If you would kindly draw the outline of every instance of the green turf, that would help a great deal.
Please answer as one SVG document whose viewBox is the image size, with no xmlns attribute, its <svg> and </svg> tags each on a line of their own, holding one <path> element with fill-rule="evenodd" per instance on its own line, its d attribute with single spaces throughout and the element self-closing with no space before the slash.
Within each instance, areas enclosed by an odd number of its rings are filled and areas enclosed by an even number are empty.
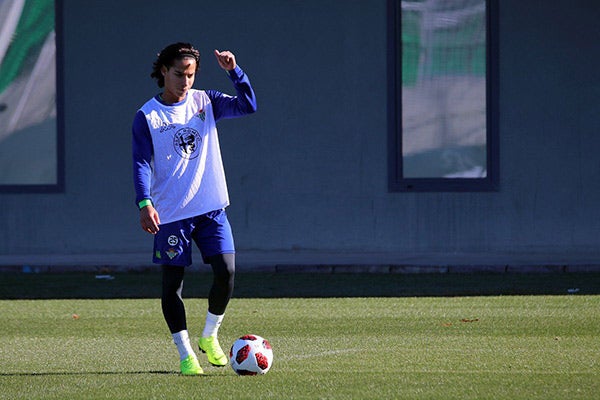
<svg viewBox="0 0 600 400">
<path fill-rule="evenodd" d="M 230 368 L 208 367 L 205 357 L 199 358 L 208 375 L 201 377 L 182 377 L 177 374 L 177 355 L 162 319 L 159 299 L 77 300 L 0 300 L 0 399 L 60 399 L 99 398 L 122 399 L 463 399 L 595 399 L 600 391 L 600 296 L 540 296 L 337 298 L 233 299 L 220 334 L 224 347 L 229 346 L 237 336 L 246 333 L 262 334 L 272 342 L 275 356 L 274 367 L 265 377 L 237 377 Z M 191 335 L 197 338 L 206 304 L 205 299 L 187 299 Z"/>
</svg>

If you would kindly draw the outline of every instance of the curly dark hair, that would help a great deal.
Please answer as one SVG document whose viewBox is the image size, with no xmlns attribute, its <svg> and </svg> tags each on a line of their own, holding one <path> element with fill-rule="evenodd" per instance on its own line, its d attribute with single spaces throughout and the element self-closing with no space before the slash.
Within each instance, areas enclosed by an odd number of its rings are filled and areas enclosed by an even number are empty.
<svg viewBox="0 0 600 400">
<path fill-rule="evenodd" d="M 166 46 L 161 52 L 157 54 L 157 59 L 153 65 L 153 70 L 150 76 L 158 81 L 156 82 L 160 88 L 164 87 L 164 78 L 161 72 L 162 65 L 169 69 L 175 60 L 189 57 L 196 59 L 196 71 L 198 71 L 200 64 L 200 54 L 198 50 L 194 48 L 192 44 L 188 43 L 179 42 Z"/>
</svg>

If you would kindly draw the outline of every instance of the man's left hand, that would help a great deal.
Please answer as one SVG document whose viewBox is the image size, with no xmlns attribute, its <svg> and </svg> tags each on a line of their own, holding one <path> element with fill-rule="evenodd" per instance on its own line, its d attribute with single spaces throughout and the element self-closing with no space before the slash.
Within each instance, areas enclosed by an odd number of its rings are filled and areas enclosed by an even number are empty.
<svg viewBox="0 0 600 400">
<path fill-rule="evenodd" d="M 222 68 L 228 71 L 234 70 L 233 69 L 237 66 L 234 54 L 229 51 L 223 51 L 221 52 L 217 50 L 214 50 L 215 57 L 216 57 L 218 62 L 221 67 Z"/>
</svg>

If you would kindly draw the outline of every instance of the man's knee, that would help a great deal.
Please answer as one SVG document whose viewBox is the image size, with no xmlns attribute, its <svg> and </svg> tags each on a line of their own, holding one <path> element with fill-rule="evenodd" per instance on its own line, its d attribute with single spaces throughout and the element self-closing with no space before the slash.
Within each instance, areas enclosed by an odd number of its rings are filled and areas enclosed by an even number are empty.
<svg viewBox="0 0 600 400">
<path fill-rule="evenodd" d="M 169 266 L 163 265 L 162 268 L 162 285 L 163 295 L 176 294 L 180 296 L 182 291 L 184 272 L 184 267 Z"/>
<path fill-rule="evenodd" d="M 209 260 L 213 270 L 215 282 L 219 283 L 223 285 L 232 285 L 234 279 L 235 273 L 235 254 L 228 254 L 221 254 L 210 257 Z"/>
</svg>

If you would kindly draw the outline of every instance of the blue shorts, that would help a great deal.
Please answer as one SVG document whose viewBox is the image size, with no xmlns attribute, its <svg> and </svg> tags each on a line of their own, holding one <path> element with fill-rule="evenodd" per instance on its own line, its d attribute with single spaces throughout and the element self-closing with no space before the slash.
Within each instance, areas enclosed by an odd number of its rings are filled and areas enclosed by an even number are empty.
<svg viewBox="0 0 600 400">
<path fill-rule="evenodd" d="M 188 266 L 192 264 L 192 241 L 195 242 L 202 255 L 204 263 L 208 263 L 208 257 L 220 254 L 235 253 L 235 249 L 232 232 L 225 210 L 217 210 L 199 216 L 161 225 L 159 230 L 154 237 L 154 251 L 153 262 L 159 264 L 181 266 Z"/>
</svg>

